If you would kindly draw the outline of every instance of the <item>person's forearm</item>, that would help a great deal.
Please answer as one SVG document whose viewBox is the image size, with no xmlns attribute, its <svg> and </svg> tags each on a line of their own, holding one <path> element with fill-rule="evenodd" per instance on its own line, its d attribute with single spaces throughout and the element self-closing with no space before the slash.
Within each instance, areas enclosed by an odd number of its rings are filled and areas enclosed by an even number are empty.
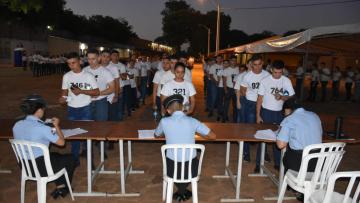
<svg viewBox="0 0 360 203">
<path fill-rule="evenodd" d="M 120 78 L 115 78 L 115 82 L 114 80 L 115 84 L 115 89 L 114 94 L 115 92 L 115 97 L 119 97 L 120 92 L 119 79 Z"/>
<path fill-rule="evenodd" d="M 57 133 L 59 139 L 58 140 L 56 144 L 60 146 L 64 146 L 65 142 L 65 139 L 62 131 L 59 125 L 54 125 L 55 129 L 56 129 L 56 133 Z"/>
<path fill-rule="evenodd" d="M 153 86 L 153 96 L 152 94 L 153 98 L 152 97 L 153 100 L 153 105 L 157 104 L 156 103 L 157 92 L 158 84 L 154 83 Z"/>
<path fill-rule="evenodd" d="M 105 96 L 113 93 L 115 88 L 110 86 L 108 88 L 102 91 L 100 91 L 100 96 Z"/>
<path fill-rule="evenodd" d="M 81 94 L 84 94 L 90 96 L 99 96 L 100 94 L 100 92 L 98 88 L 97 89 L 89 90 L 81 90 Z"/>
<path fill-rule="evenodd" d="M 256 113 L 257 117 L 260 117 L 261 108 L 262 104 L 262 97 L 260 96 L 259 95 L 256 103 Z"/>
</svg>

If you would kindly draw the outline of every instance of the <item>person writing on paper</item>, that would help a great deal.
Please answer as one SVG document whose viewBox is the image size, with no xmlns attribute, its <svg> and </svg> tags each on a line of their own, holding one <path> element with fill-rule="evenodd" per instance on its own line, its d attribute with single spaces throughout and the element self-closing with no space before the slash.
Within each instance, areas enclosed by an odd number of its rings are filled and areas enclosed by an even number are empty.
<svg viewBox="0 0 360 203">
<path fill-rule="evenodd" d="M 51 119 L 55 130 L 48 126 L 41 120 L 45 114 L 46 103 L 41 96 L 34 94 L 25 98 L 22 102 L 20 107 L 26 116 L 24 120 L 21 120 L 16 123 L 13 128 L 13 135 L 16 140 L 23 140 L 43 144 L 47 146 L 52 143 L 58 146 L 64 146 L 65 144 L 64 136 L 59 125 L 60 121 L 59 119 L 55 117 Z M 75 162 L 73 156 L 70 154 L 62 154 L 51 152 L 50 155 L 50 159 L 52 167 L 55 173 L 65 168 L 68 174 L 71 183 L 75 167 Z M 54 199 L 58 198 L 60 196 L 65 197 L 69 192 L 67 186 L 65 176 L 55 180 L 56 188 L 51 194 Z M 44 160 L 43 152 L 38 148 L 33 148 L 34 157 L 41 176 L 47 176 L 47 172 Z"/>
<path fill-rule="evenodd" d="M 283 110 L 284 109 L 286 118 L 281 122 L 279 134 L 278 134 L 276 143 L 279 149 L 288 148 L 284 156 L 283 161 L 285 172 L 289 169 L 299 171 L 301 163 L 302 157 L 302 152 L 305 147 L 312 144 L 318 144 L 322 142 L 322 127 L 320 119 L 318 115 L 313 112 L 307 111 L 298 104 L 297 100 L 293 97 L 284 102 Z M 310 162 L 309 170 L 314 170 L 316 162 L 314 163 Z"/>
<path fill-rule="evenodd" d="M 216 135 L 205 125 L 196 119 L 188 116 L 183 112 L 183 101 L 184 99 L 182 95 L 176 94 L 168 97 L 163 101 L 163 105 L 167 112 L 171 116 L 162 118 L 158 126 L 155 131 L 155 136 L 159 137 L 160 136 L 164 135 L 166 140 L 166 144 L 195 144 L 195 133 L 198 133 L 204 137 L 210 139 L 215 139 Z M 191 192 L 186 189 L 189 183 L 176 183 L 178 190 L 174 195 L 174 199 L 178 201 L 185 201 L 191 198 Z M 167 168 L 168 176 L 173 177 L 174 163 L 174 158 L 171 154 L 167 154 Z M 191 157 L 192 159 L 192 174 L 195 175 L 197 174 L 198 160 L 196 157 L 196 153 L 194 153 L 195 157 Z M 185 169 L 185 176 L 187 176 L 188 169 Z M 179 177 L 181 172 L 179 169 L 177 176 Z M 185 159 L 188 161 L 190 158 Z"/>
</svg>

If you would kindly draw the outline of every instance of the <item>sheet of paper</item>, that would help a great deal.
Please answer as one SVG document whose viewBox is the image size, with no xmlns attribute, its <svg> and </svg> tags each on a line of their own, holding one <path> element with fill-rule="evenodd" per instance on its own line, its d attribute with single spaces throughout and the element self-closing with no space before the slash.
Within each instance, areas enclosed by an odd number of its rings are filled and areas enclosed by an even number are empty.
<svg viewBox="0 0 360 203">
<path fill-rule="evenodd" d="M 74 129 L 62 129 L 62 131 L 64 135 L 65 138 L 68 137 L 81 134 L 86 133 L 89 131 L 80 128 L 76 128 Z"/>
<path fill-rule="evenodd" d="M 155 130 L 138 130 L 138 135 L 140 139 L 150 139 L 154 138 L 154 136 Z"/>
<path fill-rule="evenodd" d="M 276 141 L 276 133 L 273 131 L 269 129 L 265 130 L 258 130 L 254 136 L 256 139 L 260 139 L 269 140 Z"/>
</svg>

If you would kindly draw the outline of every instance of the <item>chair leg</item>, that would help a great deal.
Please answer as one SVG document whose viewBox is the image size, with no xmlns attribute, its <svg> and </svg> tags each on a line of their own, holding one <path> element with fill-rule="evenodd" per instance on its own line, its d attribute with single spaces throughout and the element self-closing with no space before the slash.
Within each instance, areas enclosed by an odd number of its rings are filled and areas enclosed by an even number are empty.
<svg viewBox="0 0 360 203">
<path fill-rule="evenodd" d="M 38 203 L 46 203 L 46 182 L 39 180 L 37 182 L 37 189 Z"/>
<path fill-rule="evenodd" d="M 26 180 L 22 175 L 21 182 L 21 203 L 25 203 L 25 192 Z"/>
<path fill-rule="evenodd" d="M 287 187 L 287 178 L 285 175 L 284 178 L 281 188 L 279 195 L 278 193 L 278 198 L 277 203 L 282 203 Z"/>
<path fill-rule="evenodd" d="M 193 181 L 191 182 L 192 188 L 192 202 L 194 203 L 198 203 L 198 194 L 197 181 Z"/>
<path fill-rule="evenodd" d="M 64 172 L 66 173 L 64 173 L 67 184 L 70 194 L 72 201 L 74 201 L 74 198 L 71 185 L 69 180 L 67 171 Z"/>
<path fill-rule="evenodd" d="M 166 197 L 166 203 L 171 203 L 172 201 L 173 191 L 173 187 L 174 183 L 172 182 L 167 182 Z"/>
<path fill-rule="evenodd" d="M 167 183 L 164 179 L 163 181 L 163 187 L 162 196 L 162 200 L 165 201 L 166 193 Z"/>
</svg>

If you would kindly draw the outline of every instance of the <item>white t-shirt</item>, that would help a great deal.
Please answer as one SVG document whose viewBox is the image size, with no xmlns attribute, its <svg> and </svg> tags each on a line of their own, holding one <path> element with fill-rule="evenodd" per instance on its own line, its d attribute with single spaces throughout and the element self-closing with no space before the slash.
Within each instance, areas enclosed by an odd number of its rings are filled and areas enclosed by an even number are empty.
<svg viewBox="0 0 360 203">
<path fill-rule="evenodd" d="M 311 73 L 312 82 L 313 81 L 318 81 L 319 79 L 319 73 L 318 69 L 313 69 Z"/>
<path fill-rule="evenodd" d="M 164 85 L 168 82 L 174 79 L 175 77 L 174 72 L 173 74 L 171 70 L 167 70 L 169 71 L 163 71 L 163 72 L 159 81 L 158 86 L 157 92 L 157 96 L 160 96 L 161 91 Z"/>
<path fill-rule="evenodd" d="M 342 75 L 340 71 L 335 71 L 337 72 L 333 72 L 332 79 L 334 81 L 339 81 L 340 80 Z"/>
<path fill-rule="evenodd" d="M 184 80 L 185 80 L 192 83 L 192 71 L 190 69 L 186 68 L 185 67 L 185 71 Z"/>
<path fill-rule="evenodd" d="M 223 78 L 222 78 L 224 74 L 224 69 L 220 69 L 218 72 L 217 70 L 216 77 L 217 78 L 219 82 L 218 87 L 222 88 L 224 84 L 223 83 Z"/>
<path fill-rule="evenodd" d="M 284 101 L 282 100 L 276 100 L 274 94 L 278 93 L 283 96 L 293 96 L 295 93 L 291 82 L 290 79 L 285 76 L 281 76 L 279 79 L 275 79 L 272 75 L 270 75 L 260 81 L 260 87 L 259 85 L 258 95 L 262 95 L 263 97 L 262 107 L 268 110 L 275 111 L 280 111 L 282 110 Z"/>
<path fill-rule="evenodd" d="M 121 88 L 126 85 L 126 82 L 129 82 L 126 80 L 121 79 L 120 75 L 124 73 L 126 73 L 126 66 L 120 62 L 119 62 L 116 64 L 115 64 L 111 62 L 109 63 L 112 64 L 112 65 L 117 67 L 119 75 L 120 79 L 119 77 L 119 82 L 120 88 Z M 130 83 L 127 83 L 127 85 L 128 84 Z"/>
<path fill-rule="evenodd" d="M 326 68 L 322 68 L 320 76 L 320 80 L 323 81 L 329 81 L 331 76 L 331 72 L 329 68 L 325 67 Z"/>
<path fill-rule="evenodd" d="M 229 67 L 225 69 L 224 68 L 223 75 L 225 78 L 226 76 L 226 86 L 230 88 L 234 88 L 234 81 L 236 77 L 239 73 L 239 71 L 238 67 Z"/>
<path fill-rule="evenodd" d="M 148 70 L 149 72 L 150 68 L 149 64 L 141 61 L 142 62 L 138 62 L 134 65 L 136 66 L 134 67 L 138 69 L 140 73 L 140 77 L 146 77 L 148 74 Z"/>
<path fill-rule="evenodd" d="M 296 77 L 300 79 L 303 78 L 304 74 L 304 70 L 302 66 L 299 66 L 296 71 Z"/>
<path fill-rule="evenodd" d="M 138 69 L 134 67 L 135 68 L 126 67 L 128 68 L 126 68 L 129 75 L 133 75 L 134 77 L 131 79 L 129 79 L 131 87 L 132 88 L 136 88 L 137 86 L 136 82 L 136 78 L 139 77 L 139 71 Z"/>
<path fill-rule="evenodd" d="M 109 71 L 105 68 L 101 66 L 95 69 L 93 69 L 89 66 L 88 66 L 83 69 L 83 70 L 87 72 L 92 74 L 95 78 L 98 85 L 100 91 L 102 91 L 108 88 L 110 82 L 114 81 L 114 77 L 112 75 L 110 71 Z M 108 96 L 109 95 L 102 95 L 92 99 L 94 101 L 102 99 Z"/>
<path fill-rule="evenodd" d="M 176 82 L 175 80 L 171 80 L 164 85 L 161 91 L 161 95 L 167 96 L 167 97 L 175 94 L 179 94 L 183 96 L 184 98 L 183 104 L 189 103 L 189 98 L 197 93 L 192 83 L 189 82 L 184 80 L 183 82 Z"/>
<path fill-rule="evenodd" d="M 220 71 L 224 68 L 222 66 L 217 64 L 214 64 L 210 66 L 209 70 L 209 74 L 212 75 L 214 76 L 212 77 L 214 77 L 216 81 L 218 81 L 218 77 L 219 71 Z"/>
<path fill-rule="evenodd" d="M 164 69 L 163 68 L 162 61 L 160 61 L 157 66 L 157 70 L 159 71 L 163 71 Z"/>
<path fill-rule="evenodd" d="M 119 74 L 118 68 L 114 65 L 109 63 L 105 68 L 111 73 L 114 79 L 119 80 L 120 75 Z M 108 95 L 107 100 L 111 103 L 115 95 L 115 93 L 111 93 L 113 94 Z"/>
<path fill-rule="evenodd" d="M 243 82 L 244 78 L 244 77 L 247 73 L 248 72 L 244 72 L 239 74 L 235 77 L 234 82 L 235 82 L 234 89 L 239 90 L 240 90 L 241 83 Z"/>
<path fill-rule="evenodd" d="M 353 71 L 347 71 L 347 75 L 345 81 L 347 83 L 352 83 L 353 82 L 353 78 L 355 74 L 354 73 Z"/>
<path fill-rule="evenodd" d="M 91 96 L 83 94 L 76 95 L 72 93 L 71 88 L 72 85 L 76 85 L 78 87 L 83 90 L 90 90 L 98 88 L 98 86 L 95 79 L 93 75 L 85 71 L 81 71 L 80 73 L 74 73 L 73 71 L 69 71 L 63 76 L 62 85 L 62 89 L 64 90 L 68 90 L 68 106 L 75 108 L 78 108 L 86 106 L 90 104 L 91 102 Z"/>
<path fill-rule="evenodd" d="M 260 85 L 260 81 L 266 77 L 270 75 L 267 71 L 262 70 L 259 74 L 252 73 L 254 72 L 252 71 L 248 72 L 244 77 L 244 79 L 240 86 L 242 86 L 247 88 L 246 93 L 246 99 L 252 101 L 256 102 L 257 101 L 258 91 Z"/>
</svg>

